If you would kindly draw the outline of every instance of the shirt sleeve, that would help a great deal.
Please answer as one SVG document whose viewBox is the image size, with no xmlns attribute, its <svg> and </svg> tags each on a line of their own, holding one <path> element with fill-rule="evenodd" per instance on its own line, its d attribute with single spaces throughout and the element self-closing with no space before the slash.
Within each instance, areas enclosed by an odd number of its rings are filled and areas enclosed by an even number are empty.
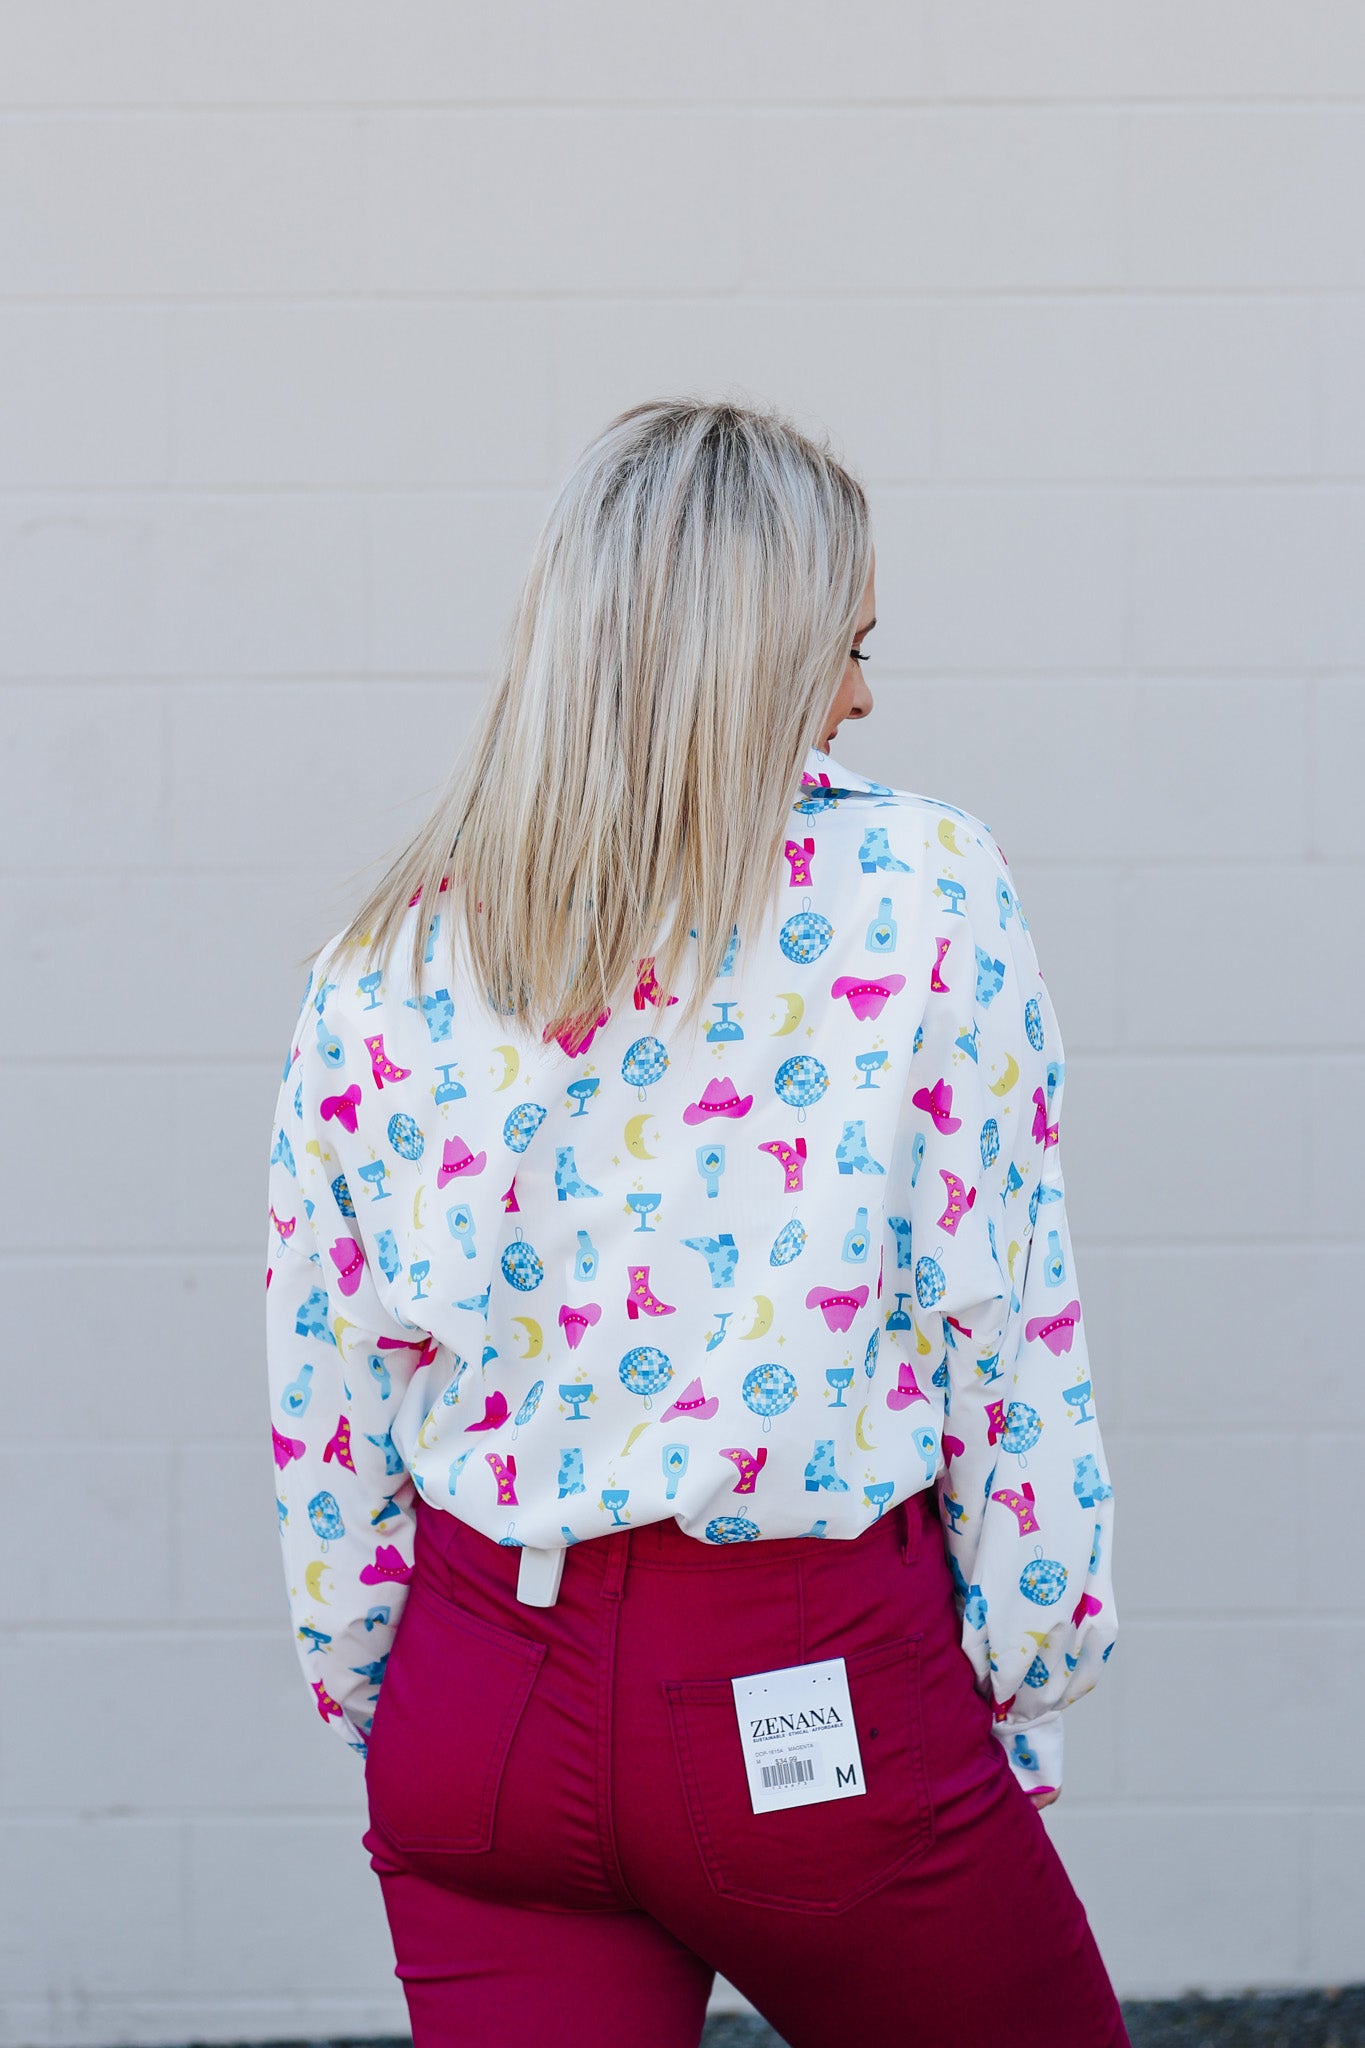
<svg viewBox="0 0 1365 2048">
<path fill-rule="evenodd" d="M 393 1422 L 409 1384 L 431 1357 L 430 1339 L 385 1305 L 385 1280 L 371 1234 L 357 1218 L 352 1192 L 369 1149 L 356 1147 L 355 1102 L 370 1078 L 364 1041 L 337 1025 L 326 968 L 329 946 L 314 963 L 278 1093 L 269 1162 L 269 1238 L 266 1275 L 266 1352 L 279 1533 L 298 1656 L 319 1714 L 363 1755 L 379 1687 L 412 1572 L 415 1486 L 391 1435 Z"/>
<path fill-rule="evenodd" d="M 1061 1787 L 1065 1707 L 1092 1689 L 1117 1637 L 1111 1570 L 1113 1496 L 1098 1424 L 1066 1205 L 1060 1135 L 1066 1064 L 1056 1016 L 1004 855 L 987 836 L 971 852 L 965 896 L 939 916 L 937 956 L 910 1079 L 914 1186 L 909 1201 L 915 1291 L 946 1396 L 939 1508 L 965 1649 L 1016 1778 L 1028 1790 Z"/>
</svg>

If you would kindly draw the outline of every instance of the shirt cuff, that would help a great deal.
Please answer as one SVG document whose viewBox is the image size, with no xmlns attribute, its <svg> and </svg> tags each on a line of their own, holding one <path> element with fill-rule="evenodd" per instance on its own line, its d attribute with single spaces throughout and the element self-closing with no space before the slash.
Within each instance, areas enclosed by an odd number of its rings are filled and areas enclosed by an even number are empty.
<svg viewBox="0 0 1365 2048">
<path fill-rule="evenodd" d="M 1064 1728 L 1061 1710 L 1053 1710 L 1032 1718 L 1009 1715 L 993 1724 L 992 1732 L 1005 1749 L 1010 1767 L 1016 1779 L 1027 1792 L 1060 1789 L 1063 1779 Z"/>
</svg>

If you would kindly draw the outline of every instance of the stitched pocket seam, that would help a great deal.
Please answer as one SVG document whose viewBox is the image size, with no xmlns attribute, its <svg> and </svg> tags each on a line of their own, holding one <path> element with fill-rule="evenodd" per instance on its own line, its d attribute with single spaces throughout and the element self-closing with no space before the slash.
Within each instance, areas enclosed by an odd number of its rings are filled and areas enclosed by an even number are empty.
<svg viewBox="0 0 1365 2048">
<path fill-rule="evenodd" d="M 475 1817 L 464 1833 L 419 1834 L 395 1828 L 385 1817 L 383 1799 L 369 1794 L 374 1817 L 389 1840 L 399 1849 L 462 1854 L 483 1852 L 491 1847 L 497 1800 L 513 1740 L 546 1652 L 546 1645 L 486 1621 L 429 1592 L 419 1578 L 411 1584 L 408 1595 L 450 1627 L 479 1636 L 503 1654 L 519 1661 L 523 1667 L 504 1709 L 500 1725 L 493 1733 Z"/>
<path fill-rule="evenodd" d="M 679 1710 L 683 1704 L 684 1682 L 664 1680 L 664 1690 L 670 1704 L 669 1717 L 675 1751 L 686 1794 L 685 1801 L 690 1825 L 699 1856 L 707 1872 L 709 1882 L 719 1894 L 723 1891 L 721 1872 L 716 1858 L 693 1760 L 690 1732 L 685 1713 Z"/>
<path fill-rule="evenodd" d="M 743 1903 L 811 1913 L 836 1914 L 847 1910 L 886 1883 L 931 1846 L 936 1836 L 936 1820 L 929 1792 L 923 1729 L 921 1658 L 924 1631 L 920 1630 L 883 1645 L 870 1646 L 847 1657 L 850 1680 L 899 1661 L 903 1663 L 911 1753 L 909 1764 L 917 1794 L 918 1825 L 902 1851 L 833 1900 L 813 1900 L 730 1883 L 724 1876 L 701 1791 L 686 1708 L 689 1700 L 699 1705 L 734 1699 L 729 1679 L 664 1681 L 675 1752 L 686 1793 L 686 1805 L 694 1839 L 711 1886 L 719 1896 Z M 737 1768 L 743 1780 L 742 1754 Z"/>
</svg>

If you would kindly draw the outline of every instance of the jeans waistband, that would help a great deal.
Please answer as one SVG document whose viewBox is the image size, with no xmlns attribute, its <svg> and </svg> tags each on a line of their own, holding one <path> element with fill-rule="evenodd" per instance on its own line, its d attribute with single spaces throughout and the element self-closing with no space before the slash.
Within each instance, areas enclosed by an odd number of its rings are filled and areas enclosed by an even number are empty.
<svg viewBox="0 0 1365 2048">
<path fill-rule="evenodd" d="M 932 1487 L 914 1494 L 887 1510 L 855 1538 L 834 1539 L 808 1536 L 752 1540 L 720 1544 L 707 1543 L 684 1532 L 672 1517 L 592 1540 L 588 1548 L 603 1550 L 614 1544 L 627 1548 L 632 1567 L 697 1570 L 754 1568 L 810 1556 L 817 1551 L 851 1552 L 857 1548 L 894 1540 L 915 1545 L 924 1520 L 931 1515 L 937 1520 L 937 1506 Z"/>
<path fill-rule="evenodd" d="M 801 1536 L 713 1544 L 687 1534 L 672 1517 L 583 1539 L 567 1547 L 563 1569 L 603 1574 L 611 1586 L 619 1585 L 627 1567 L 680 1571 L 753 1570 L 810 1558 L 816 1553 L 847 1557 L 885 1543 L 898 1543 L 906 1563 L 916 1561 L 926 1523 L 939 1524 L 936 1490 L 931 1484 L 889 1508 L 854 1539 Z M 504 1546 L 419 1495 L 415 1504 L 419 1519 L 438 1518 L 437 1548 L 444 1553 L 465 1542 L 508 1550 L 507 1570 L 510 1576 L 520 1546 Z"/>
</svg>

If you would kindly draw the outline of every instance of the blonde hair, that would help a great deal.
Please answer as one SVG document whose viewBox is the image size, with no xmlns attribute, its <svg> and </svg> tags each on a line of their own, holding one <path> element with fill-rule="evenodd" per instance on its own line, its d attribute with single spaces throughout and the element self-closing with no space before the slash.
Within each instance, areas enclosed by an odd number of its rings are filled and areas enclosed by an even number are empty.
<svg viewBox="0 0 1365 2048">
<path fill-rule="evenodd" d="M 453 967 L 457 924 L 492 1010 L 529 1034 L 579 1036 L 653 965 L 662 1000 L 674 992 L 691 934 L 696 936 L 695 982 L 686 1000 L 661 1015 L 695 1027 L 736 932 L 751 938 L 772 908 L 801 768 L 839 685 L 871 563 L 871 528 L 864 489 L 832 455 L 772 410 L 678 398 L 640 404 L 618 415 L 584 451 L 562 486 L 540 534 L 508 634 L 505 655 L 477 734 L 435 806 L 340 934 L 328 968 L 358 947 L 385 962 L 415 895 L 441 917 Z M 432 919 L 416 915 L 411 936 L 412 986 L 419 987 Z M 671 902 L 675 912 L 663 945 L 654 952 L 660 917 Z"/>
</svg>

